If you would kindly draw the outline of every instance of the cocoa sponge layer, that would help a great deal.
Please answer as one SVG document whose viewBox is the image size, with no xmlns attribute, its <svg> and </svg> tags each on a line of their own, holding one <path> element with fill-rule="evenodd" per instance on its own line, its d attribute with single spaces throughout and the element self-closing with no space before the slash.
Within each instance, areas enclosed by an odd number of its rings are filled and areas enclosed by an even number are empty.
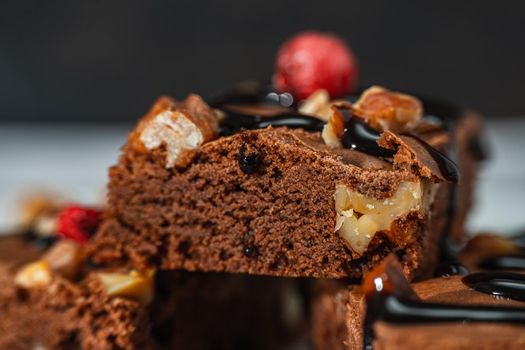
<svg viewBox="0 0 525 350">
<path fill-rule="evenodd" d="M 185 169 L 165 168 L 165 151 L 161 148 L 148 152 L 138 150 L 130 143 L 125 147 L 117 165 L 110 169 L 109 202 L 104 223 L 89 248 L 92 261 L 98 264 L 128 264 L 140 269 L 152 265 L 165 269 L 240 272 L 285 276 L 331 277 L 359 277 L 389 252 L 395 252 L 403 259 L 407 275 L 412 276 L 425 269 L 436 253 L 436 245 L 430 245 L 441 233 L 439 226 L 429 227 L 431 217 L 440 217 L 447 204 L 447 184 L 439 184 L 441 197 L 431 209 L 432 215 L 415 213 L 394 222 L 391 229 L 395 244 L 378 232 L 363 256 L 359 256 L 350 250 L 344 240 L 334 231 L 336 215 L 333 196 L 337 184 L 342 184 L 371 198 L 384 199 L 391 196 L 402 181 L 417 181 L 422 180 L 412 166 L 400 167 L 353 150 L 330 151 L 322 142 L 318 134 L 296 130 L 270 129 L 243 132 L 208 143 L 196 150 L 193 162 Z"/>
</svg>

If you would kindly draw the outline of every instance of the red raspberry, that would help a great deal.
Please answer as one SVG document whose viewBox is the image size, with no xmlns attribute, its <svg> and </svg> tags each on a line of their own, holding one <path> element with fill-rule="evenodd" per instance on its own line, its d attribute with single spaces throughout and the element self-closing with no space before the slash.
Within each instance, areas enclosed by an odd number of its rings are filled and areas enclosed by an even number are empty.
<svg viewBox="0 0 525 350">
<path fill-rule="evenodd" d="M 348 46 L 338 36 L 312 31 L 301 33 L 287 40 L 280 48 L 277 55 L 276 70 L 273 79 L 275 85 L 278 90 L 291 92 L 297 99 L 304 99 L 317 90 L 326 89 L 332 98 L 339 97 L 350 92 L 357 82 L 357 62 Z"/>
<path fill-rule="evenodd" d="M 58 227 L 57 229 L 59 236 L 69 239 L 81 244 L 85 243 L 96 231 L 100 222 L 100 211 L 75 205 L 71 205 L 64 208 L 59 215 L 58 220 Z"/>
</svg>

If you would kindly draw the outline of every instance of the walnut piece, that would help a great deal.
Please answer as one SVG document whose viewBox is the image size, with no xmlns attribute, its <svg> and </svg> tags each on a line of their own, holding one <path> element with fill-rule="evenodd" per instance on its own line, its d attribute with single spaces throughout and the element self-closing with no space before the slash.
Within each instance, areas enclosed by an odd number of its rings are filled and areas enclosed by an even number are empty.
<svg viewBox="0 0 525 350">
<path fill-rule="evenodd" d="M 337 215 L 336 220 L 335 232 L 338 232 L 341 237 L 345 239 L 351 249 L 359 255 L 362 255 L 377 232 L 390 229 L 390 226 L 394 220 L 406 215 L 412 211 L 416 211 L 422 209 L 423 193 L 421 182 L 402 182 L 392 197 L 383 200 L 379 200 L 368 197 L 343 185 L 337 185 L 334 196 Z"/>
<path fill-rule="evenodd" d="M 65 240 L 65 239 L 57 242 L 43 255 L 42 260 L 46 261 L 53 272 L 72 280 L 77 274 L 80 266 L 81 257 L 80 256 L 80 245 L 71 240 Z"/>
<path fill-rule="evenodd" d="M 189 95 L 184 101 L 179 102 L 167 97 L 160 97 L 140 123 L 134 135 L 147 150 L 152 150 L 164 145 L 166 149 L 166 167 L 170 168 L 174 166 L 185 166 L 190 163 L 193 157 L 193 151 L 201 145 L 216 138 L 218 133 L 218 120 L 217 115 L 198 95 Z"/>
<path fill-rule="evenodd" d="M 307 99 L 302 102 L 299 107 L 299 112 L 303 114 L 315 116 L 327 122 L 332 113 L 330 108 L 331 104 L 330 101 L 330 97 L 327 91 L 323 89 L 316 91 L 310 95 Z"/>
<path fill-rule="evenodd" d="M 15 276 L 14 280 L 16 285 L 25 288 L 45 287 L 45 286 L 49 285 L 52 280 L 52 272 L 48 262 L 43 260 L 40 260 L 35 262 L 27 264 L 20 269 Z"/>
<path fill-rule="evenodd" d="M 325 143 L 329 146 L 336 148 L 342 147 L 341 138 L 344 132 L 345 127 L 343 118 L 341 114 L 337 108 L 330 108 L 331 114 L 327 122 L 324 126 L 321 135 Z M 351 106 L 347 103 L 344 105 L 351 109 Z"/>
<path fill-rule="evenodd" d="M 101 272 L 97 274 L 99 279 L 106 289 L 106 292 L 111 296 L 116 296 L 128 298 L 142 302 L 147 303 L 151 301 L 153 297 L 155 271 L 151 269 L 143 273 L 133 270 L 128 273 L 106 272 Z"/>
<path fill-rule="evenodd" d="M 373 86 L 364 91 L 359 99 L 353 106 L 355 114 L 365 119 L 371 126 L 379 131 L 389 130 L 394 132 L 398 132 L 410 130 L 421 118 L 423 110 L 422 103 L 416 98 L 406 94 L 390 91 L 378 86 Z"/>
<path fill-rule="evenodd" d="M 330 96 L 326 90 L 320 89 L 311 94 L 308 98 L 301 103 L 298 109 L 300 113 L 313 116 L 328 123 L 333 114 L 332 106 L 343 103 L 348 103 L 343 100 L 330 100 Z"/>
</svg>

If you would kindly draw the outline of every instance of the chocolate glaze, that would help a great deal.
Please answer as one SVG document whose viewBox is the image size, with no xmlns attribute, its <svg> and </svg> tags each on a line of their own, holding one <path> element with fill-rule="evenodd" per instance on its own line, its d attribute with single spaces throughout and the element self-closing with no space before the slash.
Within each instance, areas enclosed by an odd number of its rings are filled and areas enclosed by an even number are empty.
<svg viewBox="0 0 525 350">
<path fill-rule="evenodd" d="M 270 116 L 263 116 L 255 114 L 246 114 L 223 107 L 223 111 L 227 114 L 220 122 L 219 134 L 222 136 L 230 135 L 239 131 L 265 128 L 269 126 L 278 127 L 301 128 L 305 130 L 314 132 L 321 131 L 324 125 L 324 122 L 316 118 L 309 116 L 307 116 L 291 110 L 285 113 L 280 113 Z"/>
<path fill-rule="evenodd" d="M 480 292 L 496 296 L 509 298 L 521 301 L 525 301 L 525 275 L 511 272 L 481 272 L 470 274 L 462 278 L 462 281 L 468 286 Z"/>
<path fill-rule="evenodd" d="M 394 156 L 394 151 L 380 147 L 377 143 L 380 137 L 380 133 L 368 125 L 364 119 L 353 115 L 351 109 L 338 107 L 338 109 L 343 119 L 344 125 L 343 135 L 341 137 L 341 143 L 344 148 L 354 149 L 378 157 L 390 158 Z"/>
<path fill-rule="evenodd" d="M 374 325 L 378 320 L 396 324 L 454 322 L 462 323 L 469 322 L 488 322 L 525 324 L 525 308 L 476 305 L 452 305 L 432 303 L 420 301 L 409 295 L 399 295 L 399 290 L 403 290 L 403 286 L 391 285 L 395 278 L 386 278 L 376 277 L 371 292 L 366 293 L 367 309 L 365 318 L 364 341 L 364 349 L 372 349 L 374 334 Z M 464 283 L 478 291 L 498 296 L 511 298 L 525 302 L 525 275 L 510 273 L 498 272 L 496 273 L 477 273 L 468 275 L 463 278 Z"/>
<path fill-rule="evenodd" d="M 365 321 L 365 334 L 364 349 L 372 349 L 373 339 L 373 324 L 379 320 L 397 324 L 412 323 L 420 324 L 425 323 L 456 322 L 460 323 L 471 322 L 482 322 L 515 323 L 525 324 L 525 308 L 484 306 L 456 305 L 451 305 L 428 303 L 388 295 L 384 296 L 375 297 L 368 301 L 368 306 L 367 317 Z"/>
<path fill-rule="evenodd" d="M 403 134 L 418 140 L 422 144 L 433 159 L 437 164 L 444 178 L 448 181 L 454 183 L 458 183 L 459 179 L 459 170 L 455 163 L 443 154 L 433 147 L 421 139 L 417 136 L 412 134 Z"/>
<path fill-rule="evenodd" d="M 321 131 L 325 123 L 319 119 L 299 113 L 295 108 L 289 108 L 296 105 L 290 94 L 272 91 L 271 86 L 267 84 L 254 82 L 244 82 L 214 96 L 210 101 L 211 106 L 222 110 L 226 114 L 220 122 L 219 135 L 224 136 L 230 135 L 238 131 L 263 128 L 270 126 L 277 127 L 301 128 L 310 131 Z M 344 121 L 344 130 L 341 140 L 343 147 L 357 150 L 378 157 L 391 158 L 395 151 L 382 148 L 377 145 L 380 133 L 369 126 L 363 119 L 353 116 L 349 109 L 340 108 Z M 452 161 L 426 142 L 413 134 L 406 134 L 422 144 L 438 165 L 444 177 L 455 184 L 460 176 L 457 167 Z M 275 108 L 275 114 L 263 116 L 255 107 L 251 113 L 245 107 L 250 105 L 258 106 L 262 105 Z M 231 107 L 236 105 L 243 105 L 244 111 Z M 283 108 L 288 108 L 284 113 Z"/>
</svg>

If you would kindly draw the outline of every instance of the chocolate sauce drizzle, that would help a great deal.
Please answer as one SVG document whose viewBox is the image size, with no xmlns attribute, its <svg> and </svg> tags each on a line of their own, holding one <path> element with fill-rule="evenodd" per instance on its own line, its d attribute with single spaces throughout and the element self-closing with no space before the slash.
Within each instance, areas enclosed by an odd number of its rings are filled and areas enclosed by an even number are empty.
<svg viewBox="0 0 525 350">
<path fill-rule="evenodd" d="M 403 135 L 408 136 L 418 140 L 420 144 L 424 146 L 426 150 L 431 156 L 438 166 L 444 178 L 448 181 L 454 183 L 458 183 L 459 179 L 459 170 L 456 164 L 451 160 L 443 154 L 417 136 L 412 134 L 405 134 Z"/>
<path fill-rule="evenodd" d="M 525 302 L 525 275 L 511 272 L 480 272 L 476 273 L 470 274 L 462 278 L 462 281 L 468 286 L 474 290 L 499 297 L 503 297 Z"/>
<path fill-rule="evenodd" d="M 387 286 L 393 278 L 382 279 L 378 277 L 374 279 L 375 287 L 372 293 L 366 295 L 367 305 L 367 311 L 365 319 L 364 348 L 368 350 L 372 349 L 374 336 L 374 325 L 378 320 L 397 324 L 455 322 L 463 323 L 468 322 L 488 322 L 525 324 L 525 308 L 481 305 L 450 305 L 425 302 L 401 295 L 394 295 L 396 291 L 400 290 L 402 286 Z M 463 282 L 470 287 L 478 291 L 500 297 L 510 298 L 521 301 L 525 301 L 525 275 L 506 272 L 483 272 L 468 275 L 462 278 Z"/>
<path fill-rule="evenodd" d="M 395 152 L 392 150 L 380 147 L 377 143 L 380 137 L 380 133 L 368 125 L 364 119 L 352 115 L 352 111 L 347 108 L 338 108 L 339 111 L 343 119 L 344 125 L 344 129 L 341 138 L 342 147 L 356 150 L 379 157 L 388 158 L 392 158 Z"/>
<path fill-rule="evenodd" d="M 222 110 L 225 114 L 224 118 L 221 120 L 219 134 L 225 136 L 244 130 L 250 130 L 264 128 L 269 126 L 278 127 L 300 128 L 310 131 L 321 132 L 325 123 L 317 118 L 302 114 L 293 108 L 296 104 L 291 94 L 274 92 L 269 84 L 253 82 L 244 82 L 236 85 L 232 88 L 215 95 L 210 101 L 211 106 Z M 371 127 L 361 118 L 352 115 L 349 109 L 340 108 L 344 121 L 344 130 L 341 141 L 343 147 L 363 152 L 377 157 L 390 158 L 394 155 L 395 151 L 380 147 L 377 142 L 381 134 Z M 449 181 L 456 183 L 459 177 L 459 170 L 452 161 L 420 138 L 412 134 L 406 134 L 422 144 L 437 164 L 445 178 Z M 268 116 L 261 115 L 257 109 L 241 111 L 237 108 L 231 107 L 240 105 L 245 107 L 249 105 L 275 107 L 275 114 Z"/>
<path fill-rule="evenodd" d="M 227 115 L 221 120 L 219 134 L 222 136 L 227 136 L 243 130 L 251 130 L 265 128 L 269 126 L 276 127 L 281 127 L 285 126 L 291 128 L 301 128 L 308 131 L 321 131 L 324 125 L 324 122 L 316 118 L 301 114 L 292 110 L 288 112 L 265 117 L 257 114 L 246 114 L 231 110 L 227 107 L 223 107 L 222 109 Z"/>
<path fill-rule="evenodd" d="M 516 323 L 525 324 L 525 308 L 484 306 L 454 305 L 427 303 L 388 295 L 388 296 L 373 298 L 368 303 L 367 317 L 365 321 L 365 336 L 364 349 L 368 350 L 372 349 L 374 335 L 373 332 L 373 324 L 380 320 L 397 324 L 414 323 L 420 324 L 425 323 L 456 322 L 462 323 L 467 322 L 485 322 L 508 323 Z"/>
</svg>

